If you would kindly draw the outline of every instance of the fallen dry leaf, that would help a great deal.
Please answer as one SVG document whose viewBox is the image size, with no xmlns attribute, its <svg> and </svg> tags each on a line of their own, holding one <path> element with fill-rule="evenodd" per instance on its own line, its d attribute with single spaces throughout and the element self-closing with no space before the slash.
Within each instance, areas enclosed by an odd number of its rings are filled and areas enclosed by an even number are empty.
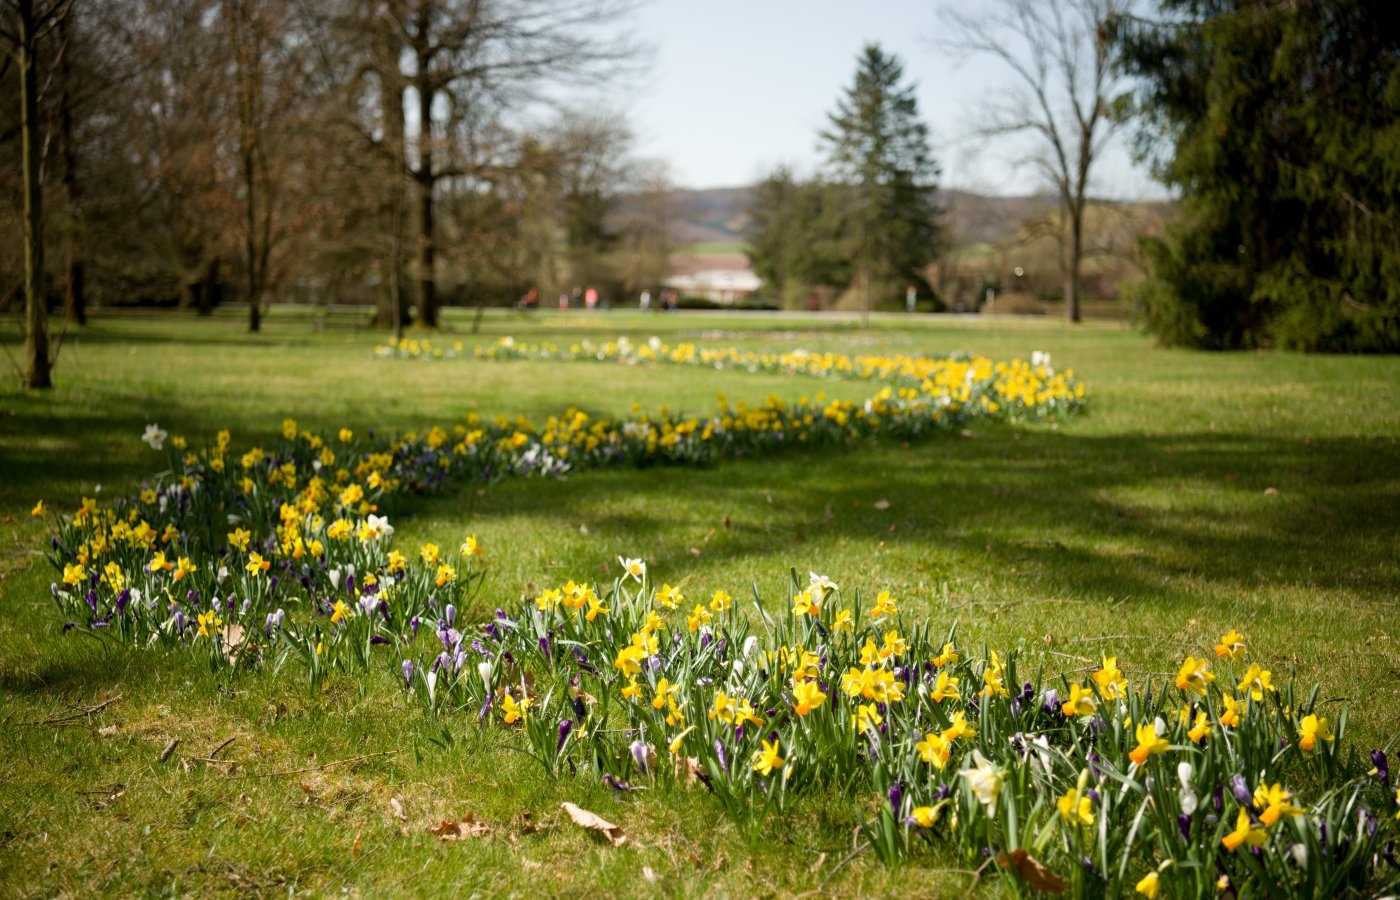
<svg viewBox="0 0 1400 900">
<path fill-rule="evenodd" d="M 394 817 L 402 821 L 406 821 L 407 817 L 402 804 L 400 800 L 395 797 L 391 797 L 389 803 Z"/>
<path fill-rule="evenodd" d="M 890 508 L 891 504 L 887 499 L 879 499 L 873 505 L 876 510 L 886 510 Z"/>
<path fill-rule="evenodd" d="M 648 866 L 643 866 L 641 874 L 647 882 L 654 883 L 658 880 L 658 876 L 655 871 Z"/>
<path fill-rule="evenodd" d="M 620 827 L 609 822 L 589 811 L 585 810 L 570 802 L 566 801 L 561 803 L 561 807 L 569 816 L 573 822 L 583 828 L 600 832 L 615 846 L 622 846 L 626 841 L 626 835 Z"/>
<path fill-rule="evenodd" d="M 1005 868 L 1014 868 L 1022 879 L 1035 890 L 1046 893 L 1058 894 L 1064 892 L 1065 883 L 1059 876 L 1032 857 L 1023 849 L 1016 849 L 1009 854 L 999 853 L 997 857 L 998 864 Z"/>
<path fill-rule="evenodd" d="M 458 821 L 444 820 L 437 825 L 429 828 L 429 833 L 436 835 L 444 842 L 451 842 L 489 835 L 491 831 L 490 826 L 476 818 L 471 812 Z"/>
</svg>

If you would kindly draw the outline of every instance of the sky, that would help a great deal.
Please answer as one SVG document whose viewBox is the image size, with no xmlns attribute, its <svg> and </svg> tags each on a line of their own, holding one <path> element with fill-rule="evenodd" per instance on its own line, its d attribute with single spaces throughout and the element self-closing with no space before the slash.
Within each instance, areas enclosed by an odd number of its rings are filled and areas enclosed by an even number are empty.
<svg viewBox="0 0 1400 900">
<path fill-rule="evenodd" d="M 654 55 L 623 106 L 637 137 L 637 155 L 666 161 L 674 184 L 690 188 L 725 187 L 751 184 L 782 163 L 807 176 L 820 164 L 817 135 L 844 88 L 853 83 L 857 58 L 866 42 L 876 42 L 903 62 L 906 82 L 915 84 L 920 113 L 930 127 L 932 149 L 943 170 L 941 185 L 1000 195 L 1031 193 L 1047 187 L 1027 166 L 1016 164 L 1017 152 L 990 152 L 969 136 L 976 128 L 979 106 L 1012 82 L 1004 64 L 985 58 L 960 59 L 937 45 L 940 24 L 934 0 L 650 0 L 632 19 L 635 37 L 651 46 Z M 1164 192 L 1141 167 L 1134 166 L 1121 140 L 1102 155 L 1090 192 L 1096 196 L 1135 200 L 1163 196 Z M 983 0 L 958 0 L 965 9 Z"/>
</svg>

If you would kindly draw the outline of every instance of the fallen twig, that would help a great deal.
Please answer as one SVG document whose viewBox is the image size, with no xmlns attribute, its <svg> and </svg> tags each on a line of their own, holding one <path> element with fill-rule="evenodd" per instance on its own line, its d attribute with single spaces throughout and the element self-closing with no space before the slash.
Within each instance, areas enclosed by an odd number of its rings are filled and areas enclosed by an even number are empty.
<svg viewBox="0 0 1400 900">
<path fill-rule="evenodd" d="M 237 739 L 237 735 L 234 735 L 222 742 L 209 753 L 209 758 L 212 760 L 224 749 Z"/>
<path fill-rule="evenodd" d="M 87 718 L 122 699 L 123 695 L 119 694 L 93 706 L 83 708 L 69 707 L 77 711 L 65 715 L 51 714 L 43 719 L 17 724 L 31 726 L 51 726 L 69 724 L 78 720 Z"/>
</svg>

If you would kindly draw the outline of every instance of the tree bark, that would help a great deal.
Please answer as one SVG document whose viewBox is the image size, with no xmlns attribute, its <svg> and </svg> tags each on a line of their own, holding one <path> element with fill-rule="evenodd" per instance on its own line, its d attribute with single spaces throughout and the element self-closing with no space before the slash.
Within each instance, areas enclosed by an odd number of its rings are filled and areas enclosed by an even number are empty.
<svg viewBox="0 0 1400 900">
<path fill-rule="evenodd" d="M 86 324 L 85 281 L 85 266 L 79 234 L 82 220 L 77 172 L 77 152 L 73 133 L 72 94 L 73 77 L 71 59 L 74 50 L 68 16 L 59 21 L 61 90 L 59 105 L 60 144 L 63 161 L 63 185 L 70 223 L 66 237 L 67 271 L 65 299 L 65 315 L 67 323 L 82 326 Z"/>
<path fill-rule="evenodd" d="M 431 113 L 434 92 L 427 83 L 427 61 L 420 52 L 418 66 L 419 132 L 417 181 L 419 196 L 419 298 L 418 321 L 426 328 L 438 328 L 438 315 L 435 276 L 435 231 L 433 197 L 434 182 Z"/>
<path fill-rule="evenodd" d="M 1066 320 L 1071 323 L 1078 323 L 1081 319 L 1079 289 L 1082 251 L 1083 204 L 1081 200 L 1075 207 L 1071 208 L 1067 252 L 1068 257 L 1065 278 Z"/>
<path fill-rule="evenodd" d="M 43 213 L 37 104 L 38 90 L 36 50 L 38 24 L 32 0 L 19 0 L 16 4 L 18 24 L 17 56 L 21 79 L 21 115 L 23 200 L 24 282 L 26 316 L 25 367 L 22 384 L 25 389 L 47 389 L 52 387 L 52 363 L 49 353 L 49 335 L 43 249 Z"/>
</svg>

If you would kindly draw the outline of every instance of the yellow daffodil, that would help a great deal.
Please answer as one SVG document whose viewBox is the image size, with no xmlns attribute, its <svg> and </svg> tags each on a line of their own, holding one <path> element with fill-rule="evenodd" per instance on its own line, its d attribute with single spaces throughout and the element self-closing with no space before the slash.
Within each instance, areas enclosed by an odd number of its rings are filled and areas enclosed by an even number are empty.
<svg viewBox="0 0 1400 900">
<path fill-rule="evenodd" d="M 1070 693 L 1068 698 L 1061 706 L 1062 714 L 1066 716 L 1090 716 L 1095 714 L 1097 710 L 1097 698 L 1093 691 L 1078 683 L 1070 684 Z"/>
<path fill-rule="evenodd" d="M 82 582 L 86 576 L 85 568 L 80 564 L 65 564 L 62 581 L 69 586 L 75 586 Z"/>
<path fill-rule="evenodd" d="M 678 691 L 679 686 L 670 682 L 664 677 L 659 680 L 655 689 L 655 693 L 652 703 L 653 708 L 657 709 L 661 709 L 665 707 L 669 697 Z"/>
<path fill-rule="evenodd" d="M 592 622 L 596 619 L 598 615 L 608 613 L 610 608 L 602 605 L 601 600 L 595 595 L 588 597 L 588 607 L 584 617 L 586 621 Z"/>
<path fill-rule="evenodd" d="M 258 552 L 255 551 L 249 554 L 249 559 L 245 566 L 245 570 L 251 574 L 259 574 L 266 571 L 270 568 L 270 561 L 263 558 Z"/>
<path fill-rule="evenodd" d="M 1211 734 L 1212 726 L 1208 715 L 1205 711 L 1201 711 L 1196 714 L 1194 726 L 1188 730 L 1187 735 L 1188 739 L 1194 743 L 1199 743 Z"/>
<path fill-rule="evenodd" d="M 1092 674 L 1092 678 L 1098 687 L 1099 696 L 1108 700 L 1122 699 L 1126 694 L 1128 687 L 1128 682 L 1122 671 L 1116 666 L 1116 657 L 1105 657 L 1103 659 L 1103 667 Z"/>
<path fill-rule="evenodd" d="M 675 736 L 668 744 L 668 751 L 673 756 L 679 755 L 682 749 L 684 738 L 695 729 L 695 726 L 690 726 L 685 729 Z"/>
<path fill-rule="evenodd" d="M 932 828 L 936 823 L 942 805 L 937 807 L 927 806 L 922 806 L 914 808 L 910 813 L 911 817 L 918 826 L 924 828 Z"/>
<path fill-rule="evenodd" d="M 951 642 L 945 643 L 939 655 L 932 660 L 933 664 L 937 667 L 942 668 L 947 666 L 956 664 L 959 660 L 959 653 Z"/>
<path fill-rule="evenodd" d="M 783 765 L 784 759 L 779 755 L 780 745 L 779 741 L 762 739 L 762 749 L 754 754 L 753 769 L 768 778 L 774 769 Z"/>
<path fill-rule="evenodd" d="M 950 676 L 946 670 L 940 670 L 937 676 L 933 690 L 930 694 L 930 698 L 935 702 L 940 703 L 948 699 L 956 699 L 959 695 L 958 689 L 960 678 Z"/>
<path fill-rule="evenodd" d="M 852 716 L 852 724 L 858 731 L 863 732 L 875 729 L 883 722 L 883 718 L 879 713 L 877 704 L 871 703 L 858 705 L 856 714 Z"/>
<path fill-rule="evenodd" d="M 896 628 L 885 633 L 880 651 L 880 657 L 885 660 L 896 659 L 907 651 L 908 645 Z"/>
<path fill-rule="evenodd" d="M 676 609 L 680 604 L 684 602 L 684 596 L 679 589 L 668 584 L 663 584 L 662 588 L 656 591 L 655 598 L 656 603 L 665 609 L 672 610 Z"/>
<path fill-rule="evenodd" d="M 1233 697 L 1225 696 L 1222 698 L 1224 709 L 1219 717 L 1220 725 L 1227 727 L 1238 727 L 1240 720 L 1240 704 Z"/>
<path fill-rule="evenodd" d="M 1222 636 L 1214 647 L 1214 651 L 1217 657 L 1223 658 L 1228 656 L 1231 660 L 1238 661 L 1244 657 L 1246 650 L 1244 636 L 1232 628 Z"/>
<path fill-rule="evenodd" d="M 641 687 L 635 679 L 631 679 L 621 690 L 621 694 L 625 699 L 634 700 L 641 694 Z M 619 659 L 623 656 L 620 652 Z"/>
<path fill-rule="evenodd" d="M 1160 881 L 1159 874 L 1155 871 L 1148 873 L 1135 884 L 1135 891 L 1150 900 L 1157 900 L 1160 890 Z"/>
<path fill-rule="evenodd" d="M 1009 697 L 1009 692 L 1004 684 L 1004 667 L 1000 662 L 995 651 L 991 651 L 990 660 L 984 669 L 983 674 L 984 687 L 981 692 L 988 699 L 998 696 Z"/>
<path fill-rule="evenodd" d="M 42 498 L 31 510 L 31 517 L 41 517 L 46 514 L 47 508 Z"/>
<path fill-rule="evenodd" d="M 831 632 L 852 632 L 854 628 L 854 621 L 852 613 L 849 609 L 839 609 L 833 618 L 830 628 Z"/>
<path fill-rule="evenodd" d="M 221 619 L 217 617 L 215 611 L 210 611 L 206 613 L 201 613 L 197 615 L 198 631 L 198 637 L 211 637 L 223 623 Z"/>
<path fill-rule="evenodd" d="M 797 593 L 793 598 L 793 615 L 800 617 L 806 615 L 816 616 L 819 612 L 819 605 L 813 598 L 812 592 L 808 590 L 804 590 Z"/>
<path fill-rule="evenodd" d="M 732 597 L 725 591 L 721 589 L 715 592 L 710 602 L 710 610 L 717 613 L 722 613 L 727 611 L 731 608 L 733 601 Z"/>
<path fill-rule="evenodd" d="M 434 543 L 429 542 L 424 544 L 420 547 L 420 556 L 424 564 L 430 567 L 437 565 L 440 558 L 441 552 L 440 547 Z"/>
<path fill-rule="evenodd" d="M 890 594 L 889 590 L 883 590 L 878 595 L 875 602 L 869 613 L 870 617 L 875 620 L 896 615 L 898 611 L 897 602 Z"/>
<path fill-rule="evenodd" d="M 1095 819 L 1091 797 L 1081 794 L 1077 788 L 1071 788 L 1064 795 L 1057 799 L 1056 804 L 1062 821 L 1067 824 L 1073 824 L 1088 828 L 1094 825 Z"/>
<path fill-rule="evenodd" d="M 1303 808 L 1291 805 L 1292 794 L 1279 783 L 1267 786 L 1262 784 L 1256 788 L 1253 797 L 1254 806 L 1259 812 L 1260 822 L 1267 828 L 1273 826 L 1282 816 L 1295 816 L 1305 812 Z"/>
<path fill-rule="evenodd" d="M 246 551 L 252 536 L 250 532 L 240 527 L 238 527 L 226 536 L 230 545 L 240 551 Z"/>
<path fill-rule="evenodd" d="M 686 618 L 687 626 L 688 630 L 692 632 L 697 631 L 702 627 L 710 623 L 712 617 L 710 612 L 705 606 L 697 604 L 692 611 Z"/>
<path fill-rule="evenodd" d="M 630 677 L 639 674 L 641 670 L 641 662 L 647 657 L 644 649 L 633 643 L 621 648 L 618 652 L 613 665 L 624 674 Z"/>
<path fill-rule="evenodd" d="M 1252 662 L 1247 670 L 1243 679 L 1237 687 L 1238 691 L 1245 692 L 1254 702 L 1262 702 L 1265 693 L 1276 691 L 1271 682 L 1272 675 L 1270 671 L 1262 669 L 1259 664 Z"/>
<path fill-rule="evenodd" d="M 960 738 L 969 739 L 976 736 L 977 730 L 969 724 L 963 711 L 957 711 L 953 716 L 949 726 L 942 733 L 942 737 L 949 742 Z"/>
<path fill-rule="evenodd" d="M 174 569 L 174 564 L 169 562 L 166 558 L 163 552 L 157 551 L 148 565 L 147 570 L 154 573 L 155 572 L 168 571 Z"/>
<path fill-rule="evenodd" d="M 484 547 L 474 535 L 468 535 L 459 548 L 460 556 L 464 558 L 479 557 L 484 556 Z"/>
<path fill-rule="evenodd" d="M 938 733 L 928 733 L 914 747 L 923 761 L 941 770 L 950 759 L 951 751 L 951 742 Z"/>
<path fill-rule="evenodd" d="M 1165 739 L 1157 734 L 1155 723 L 1148 722 L 1135 727 L 1135 736 L 1139 745 L 1129 753 L 1130 759 L 1140 767 L 1144 766 L 1149 756 L 1165 753 L 1170 747 L 1170 743 Z"/>
<path fill-rule="evenodd" d="M 332 610 L 331 623 L 338 623 L 350 617 L 353 617 L 353 610 L 345 603 L 343 598 L 337 598 Z"/>
<path fill-rule="evenodd" d="M 1177 675 L 1175 682 L 1177 688 L 1201 696 L 1205 695 L 1208 684 L 1214 680 L 1214 674 L 1206 671 L 1206 659 L 1197 659 L 1188 655 L 1182 665 Z"/>
<path fill-rule="evenodd" d="M 1315 750 L 1317 740 L 1328 742 L 1334 741 L 1334 736 L 1330 731 L 1326 717 L 1319 717 L 1314 714 L 1309 714 L 1302 719 L 1297 732 L 1299 737 L 1298 745 L 1301 750 L 1308 751 Z"/>
<path fill-rule="evenodd" d="M 528 697 L 522 697 L 518 702 L 511 694 L 506 694 L 502 700 L 503 719 L 506 724 L 512 724 L 518 721 L 522 722 L 526 720 L 527 710 L 531 703 Z"/>
<path fill-rule="evenodd" d="M 1265 829 L 1255 828 L 1246 810 L 1240 808 L 1237 819 L 1235 830 L 1223 837 L 1221 842 L 1227 850 L 1233 851 L 1245 844 L 1252 846 L 1260 846 L 1268 839 Z"/>
<path fill-rule="evenodd" d="M 816 681 L 810 680 L 794 681 L 793 687 L 794 711 L 800 716 L 805 716 L 822 705 L 828 696 L 821 691 Z"/>
</svg>

